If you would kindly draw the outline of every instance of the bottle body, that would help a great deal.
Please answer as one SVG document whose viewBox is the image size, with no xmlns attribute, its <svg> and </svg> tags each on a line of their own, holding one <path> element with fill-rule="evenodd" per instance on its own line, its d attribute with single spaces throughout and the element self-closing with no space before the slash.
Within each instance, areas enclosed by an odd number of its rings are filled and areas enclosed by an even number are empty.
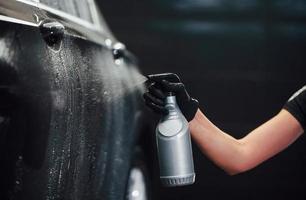
<svg viewBox="0 0 306 200">
<path fill-rule="evenodd" d="M 158 152 L 158 156 L 160 169 L 160 177 L 161 181 L 164 186 L 179 186 L 193 184 L 195 180 L 194 166 L 193 161 L 192 148 L 191 144 L 190 133 L 188 123 L 182 114 L 178 106 L 177 107 L 175 96 L 168 96 L 166 99 L 166 107 L 170 113 L 163 117 L 157 126 L 156 131 L 156 139 Z"/>
</svg>

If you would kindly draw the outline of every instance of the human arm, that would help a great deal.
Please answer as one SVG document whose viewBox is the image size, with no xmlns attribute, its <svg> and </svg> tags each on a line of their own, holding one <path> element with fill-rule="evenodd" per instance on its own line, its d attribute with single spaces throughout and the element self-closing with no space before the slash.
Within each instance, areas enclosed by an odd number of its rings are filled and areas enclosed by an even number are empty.
<svg viewBox="0 0 306 200">
<path fill-rule="evenodd" d="M 244 137 L 240 139 L 236 139 L 221 130 L 208 120 L 208 119 L 199 108 L 196 114 L 192 121 L 189 122 L 190 129 L 192 138 L 198 145 L 202 152 L 212 160 L 216 164 L 228 173 L 232 175 L 246 171 L 256 166 L 284 149 L 297 139 L 303 132 L 303 129 L 299 122 L 287 111 L 283 109 L 280 113 L 248 134 Z"/>
<path fill-rule="evenodd" d="M 249 133 L 244 137 L 240 139 L 236 139 L 221 130 L 211 122 L 207 118 L 202 112 L 189 101 L 184 101 L 184 99 L 192 99 L 187 92 L 177 75 L 169 74 L 164 74 L 150 75 L 149 78 L 154 83 L 144 95 L 146 103 L 149 107 L 161 114 L 165 114 L 163 105 L 164 93 L 169 92 L 173 92 L 177 94 L 184 94 L 185 98 L 180 98 L 181 95 L 177 96 L 181 110 L 189 122 L 192 138 L 198 145 L 204 154 L 208 156 L 211 160 L 228 173 L 233 175 L 250 169 L 256 166 L 284 149 L 298 138 L 302 134 L 305 127 L 305 115 L 306 111 L 305 104 L 305 92 L 300 92 L 288 101 L 284 108 L 274 117 Z M 173 79 L 176 75 L 177 78 Z"/>
</svg>

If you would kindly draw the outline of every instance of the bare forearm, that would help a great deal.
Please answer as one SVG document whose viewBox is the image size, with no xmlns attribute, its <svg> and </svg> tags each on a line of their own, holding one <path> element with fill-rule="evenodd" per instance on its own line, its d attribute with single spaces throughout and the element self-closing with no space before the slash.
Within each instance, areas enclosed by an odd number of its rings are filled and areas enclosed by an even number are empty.
<svg viewBox="0 0 306 200">
<path fill-rule="evenodd" d="M 236 139 L 225 133 L 208 120 L 200 110 L 198 110 L 195 117 L 189 124 L 190 129 L 192 138 L 197 144 L 203 153 L 207 156 L 216 164 L 230 174 L 234 174 L 241 170 L 238 167 L 240 162 L 242 162 L 243 152 L 242 144 Z"/>
<path fill-rule="evenodd" d="M 192 137 L 204 154 L 205 154 L 211 159 L 220 167 L 230 174 L 234 174 L 245 171 L 252 168 L 276 154 L 285 148 L 298 138 L 302 134 L 303 130 L 301 126 L 295 118 L 291 114 L 284 110 L 283 110 L 276 116 L 254 130 L 243 138 L 238 140 L 225 133 L 219 129 L 205 117 L 203 113 L 199 110 L 198 110 L 194 119 L 189 124 Z"/>
</svg>

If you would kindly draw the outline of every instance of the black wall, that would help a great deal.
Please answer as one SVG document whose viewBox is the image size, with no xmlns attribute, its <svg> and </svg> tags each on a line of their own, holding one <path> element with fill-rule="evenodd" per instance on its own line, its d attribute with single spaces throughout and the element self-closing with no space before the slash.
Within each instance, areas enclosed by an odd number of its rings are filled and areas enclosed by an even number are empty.
<svg viewBox="0 0 306 200">
<path fill-rule="evenodd" d="M 140 60 L 140 69 L 145 74 L 167 72 L 175 72 L 181 76 L 192 96 L 199 100 L 201 108 L 210 119 L 221 128 L 235 137 L 241 137 L 277 113 L 292 93 L 305 84 L 306 60 L 306 1 L 302 0 L 291 1 L 287 0 L 268 1 L 264 0 L 237 0 L 233 1 L 217 0 L 213 1 L 209 0 L 145 0 L 141 1 L 131 0 L 99 0 L 101 9 L 112 31 Z M 300 139 L 280 154 L 251 171 L 232 177 L 227 175 L 204 156 L 200 152 L 194 144 L 194 152 L 197 177 L 195 185 L 182 188 L 170 189 L 159 188 L 159 199 L 204 199 L 208 200 L 227 199 L 306 199 L 306 142 L 303 135 Z"/>
</svg>

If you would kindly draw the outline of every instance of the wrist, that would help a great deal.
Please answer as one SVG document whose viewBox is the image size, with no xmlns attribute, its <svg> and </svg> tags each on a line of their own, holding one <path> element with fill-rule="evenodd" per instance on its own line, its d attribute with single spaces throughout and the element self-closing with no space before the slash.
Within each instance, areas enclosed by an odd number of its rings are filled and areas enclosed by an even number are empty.
<svg viewBox="0 0 306 200">
<path fill-rule="evenodd" d="M 189 124 L 190 130 L 192 130 L 202 128 L 203 124 L 204 126 L 203 121 L 205 122 L 205 120 L 203 120 L 203 114 L 199 108 L 196 112 L 196 113 L 194 117 L 190 122 L 189 120 Z"/>
<path fill-rule="evenodd" d="M 201 129 L 201 131 L 212 132 L 216 131 L 220 131 L 208 118 L 204 115 L 200 109 L 197 109 L 197 110 L 194 117 L 189 123 L 189 126 L 192 133 L 193 130 L 197 130 Z"/>
</svg>

